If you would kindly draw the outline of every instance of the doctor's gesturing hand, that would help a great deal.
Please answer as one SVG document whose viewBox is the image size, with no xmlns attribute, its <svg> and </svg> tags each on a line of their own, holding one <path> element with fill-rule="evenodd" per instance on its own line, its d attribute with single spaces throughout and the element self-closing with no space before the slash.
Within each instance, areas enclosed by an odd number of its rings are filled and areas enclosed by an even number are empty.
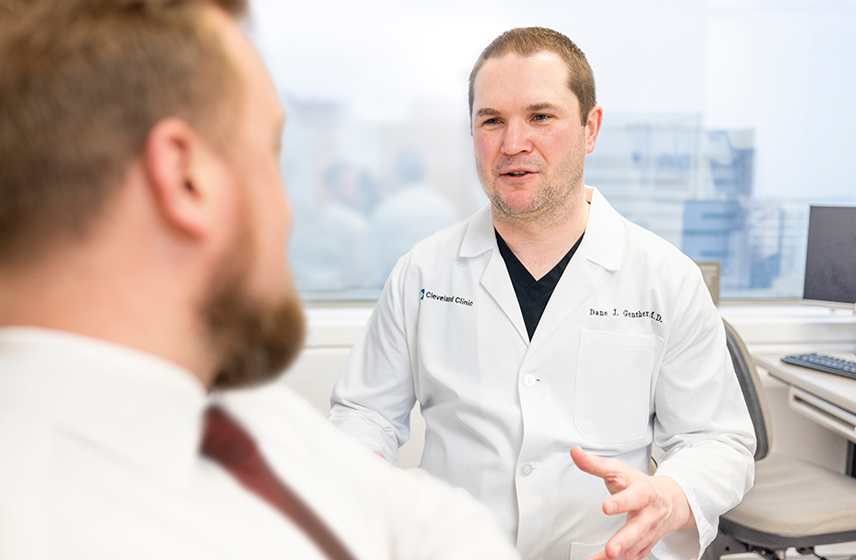
<svg viewBox="0 0 856 560">
<path fill-rule="evenodd" d="M 683 491 L 674 479 L 666 476 L 655 477 L 647 475 L 616 459 L 598 457 L 587 453 L 578 446 L 573 446 L 570 452 L 572 459 L 582 471 L 603 479 L 611 495 L 603 504 L 603 512 L 608 515 L 627 514 L 627 523 L 606 543 L 604 551 L 593 556 L 587 560 L 638 560 L 648 555 L 653 547 L 666 535 L 672 531 L 696 528 L 695 520 Z"/>
</svg>

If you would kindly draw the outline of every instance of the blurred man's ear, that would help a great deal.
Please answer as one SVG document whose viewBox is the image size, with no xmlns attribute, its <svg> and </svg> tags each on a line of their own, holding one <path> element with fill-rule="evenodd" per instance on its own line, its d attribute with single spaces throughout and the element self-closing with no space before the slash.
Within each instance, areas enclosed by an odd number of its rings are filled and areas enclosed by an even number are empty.
<svg viewBox="0 0 856 560">
<path fill-rule="evenodd" d="M 207 144 L 197 131 L 185 121 L 177 118 L 167 118 L 157 123 L 150 132 L 144 149 L 143 162 L 145 171 L 156 205 L 167 223 L 194 239 L 206 236 L 214 225 L 212 221 L 213 215 L 210 206 L 214 193 L 208 192 L 209 185 L 206 179 L 212 176 L 211 167 L 214 163 L 214 156 Z"/>
</svg>

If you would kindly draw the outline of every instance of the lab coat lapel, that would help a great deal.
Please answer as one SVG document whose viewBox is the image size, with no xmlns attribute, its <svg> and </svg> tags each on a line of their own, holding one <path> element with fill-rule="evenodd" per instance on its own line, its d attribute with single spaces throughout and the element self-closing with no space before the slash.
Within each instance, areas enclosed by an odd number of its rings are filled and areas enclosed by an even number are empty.
<svg viewBox="0 0 856 560">
<path fill-rule="evenodd" d="M 529 345 L 529 340 L 519 303 L 505 263 L 497 247 L 492 253 L 486 269 L 481 279 L 481 284 L 495 300 L 516 329 L 524 341 Z"/>
<path fill-rule="evenodd" d="M 583 240 L 559 281 L 552 295 L 533 336 L 527 355 L 534 353 L 547 338 L 591 295 L 602 276 L 619 269 L 625 252 L 624 235 L 624 225 L 621 218 L 596 189 L 585 187 L 591 191 L 591 206 L 589 219 Z"/>
<path fill-rule="evenodd" d="M 534 333 L 529 350 L 529 354 L 535 352 L 540 346 L 555 330 L 561 323 L 567 319 L 592 292 L 595 286 L 593 275 L 599 272 L 584 256 L 587 250 L 585 237 L 577 252 L 571 260 L 555 288 Z"/>
<path fill-rule="evenodd" d="M 459 254 L 463 258 L 472 258 L 490 252 L 487 265 L 480 279 L 481 285 L 498 305 L 526 344 L 530 343 L 518 301 L 504 261 L 498 249 L 489 204 L 474 215 L 467 229 Z"/>
</svg>

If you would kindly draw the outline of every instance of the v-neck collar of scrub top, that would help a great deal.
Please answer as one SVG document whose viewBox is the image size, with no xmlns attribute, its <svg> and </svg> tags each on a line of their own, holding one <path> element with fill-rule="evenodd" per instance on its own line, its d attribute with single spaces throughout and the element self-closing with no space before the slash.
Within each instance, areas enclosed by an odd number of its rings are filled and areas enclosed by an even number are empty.
<svg viewBox="0 0 856 560">
<path fill-rule="evenodd" d="M 600 275 L 620 270 L 626 254 L 625 227 L 621 217 L 595 188 L 586 187 L 586 198 L 590 203 L 589 218 L 583 239 L 576 253 L 558 283 L 530 342 L 516 295 L 495 238 L 490 205 L 486 205 L 473 216 L 468 225 L 458 254 L 459 258 L 470 259 L 490 253 L 485 270 L 480 280 L 481 284 L 501 308 L 528 347 L 527 353 L 534 353 L 552 333 L 591 293 L 596 288 Z"/>
</svg>

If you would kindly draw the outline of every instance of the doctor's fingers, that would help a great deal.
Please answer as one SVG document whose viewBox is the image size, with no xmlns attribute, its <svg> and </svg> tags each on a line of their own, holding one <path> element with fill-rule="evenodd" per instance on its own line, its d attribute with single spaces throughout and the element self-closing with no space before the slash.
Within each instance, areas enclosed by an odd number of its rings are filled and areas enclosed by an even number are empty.
<svg viewBox="0 0 856 560">
<path fill-rule="evenodd" d="M 631 556 L 630 553 L 621 554 L 616 558 L 611 558 L 604 553 L 606 552 L 601 552 L 588 558 L 587 560 L 640 560 L 649 555 L 654 545 L 652 545 Z"/>
<path fill-rule="evenodd" d="M 656 544 L 661 540 L 664 535 L 663 528 L 661 524 L 655 521 L 644 534 L 633 543 L 627 545 L 623 560 L 639 560 L 648 555 Z"/>
<path fill-rule="evenodd" d="M 640 474 L 640 476 L 629 477 L 625 487 L 614 493 L 603 502 L 603 510 L 605 514 L 611 515 L 634 512 L 650 506 L 659 507 L 661 499 L 655 486 L 648 478 L 647 475 Z"/>
<path fill-rule="evenodd" d="M 640 560 L 648 556 L 653 548 L 661 539 L 663 535 L 658 532 L 652 530 L 641 540 L 633 546 L 628 549 L 623 560 Z"/>
<path fill-rule="evenodd" d="M 650 538 L 647 538 L 625 552 L 619 551 L 615 556 L 611 557 L 606 553 L 606 549 L 588 558 L 587 560 L 639 560 L 649 554 L 653 547 L 659 540 L 656 535 L 650 533 Z M 609 549 L 614 552 L 615 549 Z"/>
<path fill-rule="evenodd" d="M 600 552 L 587 558 L 586 560 L 613 560 L 608 557 L 604 551 Z"/>
<path fill-rule="evenodd" d="M 639 560 L 649 554 L 653 548 L 662 537 L 655 530 L 649 530 L 639 541 L 629 544 L 626 548 L 622 548 L 619 542 L 617 546 L 612 540 L 620 535 L 616 534 L 605 546 L 604 550 L 595 555 L 591 556 L 586 560 Z"/>
<path fill-rule="evenodd" d="M 661 517 L 655 512 L 650 509 L 644 509 L 636 514 L 629 516 L 627 523 L 606 543 L 604 552 L 610 560 L 635 560 L 647 554 L 641 555 L 640 553 L 651 549 L 661 537 L 660 532 Z"/>
<path fill-rule="evenodd" d="M 573 446 L 570 451 L 571 456 L 578 468 L 584 472 L 603 479 L 605 482 L 610 493 L 613 494 L 622 490 L 627 487 L 629 483 L 629 479 L 639 472 L 616 459 L 599 457 L 585 452 L 578 446 Z"/>
</svg>

